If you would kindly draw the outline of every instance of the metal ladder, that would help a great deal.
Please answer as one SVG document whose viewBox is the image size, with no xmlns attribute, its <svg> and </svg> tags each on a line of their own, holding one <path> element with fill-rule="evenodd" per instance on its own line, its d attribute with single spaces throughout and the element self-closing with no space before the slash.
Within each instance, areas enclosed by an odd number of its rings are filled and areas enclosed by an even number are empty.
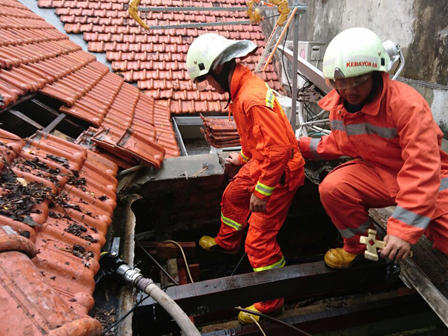
<svg viewBox="0 0 448 336">
<path fill-rule="evenodd" d="M 256 67 L 255 72 L 265 71 L 275 52 L 279 44 L 283 38 L 290 24 L 295 16 L 297 10 L 296 6 L 290 14 L 288 19 L 285 25 L 278 25 L 278 21 L 271 33 L 263 52 Z"/>
</svg>

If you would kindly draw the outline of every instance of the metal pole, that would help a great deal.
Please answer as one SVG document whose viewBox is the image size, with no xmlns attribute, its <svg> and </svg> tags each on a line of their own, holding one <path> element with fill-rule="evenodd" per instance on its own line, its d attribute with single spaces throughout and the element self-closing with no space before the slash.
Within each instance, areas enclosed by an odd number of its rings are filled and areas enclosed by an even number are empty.
<svg viewBox="0 0 448 336">
<path fill-rule="evenodd" d="M 201 23 L 179 24 L 171 25 L 167 25 L 149 26 L 149 29 L 172 29 L 191 28 L 195 28 L 208 27 L 217 26 L 236 25 L 240 25 L 251 24 L 251 20 L 244 20 L 240 21 L 233 21 L 223 22 Z"/>
<path fill-rule="evenodd" d="M 303 114 L 304 108 L 304 103 L 302 102 L 299 103 L 298 115 L 300 130 L 298 137 L 303 136 L 307 137 L 308 136 L 306 123 L 304 119 L 304 112 Z"/>
<path fill-rule="evenodd" d="M 138 7 L 138 11 L 147 12 L 174 12 L 195 11 L 201 12 L 210 11 L 247 11 L 249 7 L 244 7 Z M 307 5 L 303 4 L 291 5 L 289 9 L 297 8 L 298 12 L 301 14 L 305 13 L 307 9 Z M 279 8 L 275 6 L 256 6 L 255 8 L 265 11 L 277 10 Z"/>
<path fill-rule="evenodd" d="M 247 11 L 249 7 L 244 7 L 138 7 L 138 11 L 147 12 L 173 12 L 194 11 L 204 12 L 207 11 Z M 261 10 L 277 10 L 277 6 L 271 7 L 265 6 L 261 7 L 255 7 Z"/>
<path fill-rule="evenodd" d="M 292 127 L 295 134 L 296 127 L 297 95 L 297 67 L 298 69 L 297 62 L 298 55 L 299 23 L 299 16 L 297 13 L 294 17 L 293 36 L 293 51 L 292 74 L 292 80 L 293 78 L 292 87 L 292 110 L 290 122 Z"/>
</svg>

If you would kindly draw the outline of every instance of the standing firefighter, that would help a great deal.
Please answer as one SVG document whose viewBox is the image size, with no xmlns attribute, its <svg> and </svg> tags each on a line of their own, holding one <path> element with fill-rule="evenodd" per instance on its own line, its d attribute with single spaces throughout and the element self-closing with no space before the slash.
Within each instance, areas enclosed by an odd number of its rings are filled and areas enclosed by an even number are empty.
<svg viewBox="0 0 448 336">
<path fill-rule="evenodd" d="M 359 242 L 360 235 L 366 235 L 368 228 L 375 228 L 368 215 L 368 209 L 397 205 L 387 224 L 386 246 L 381 253 L 382 257 L 399 260 L 407 258 L 410 254 L 411 244 L 415 244 L 423 233 L 434 242 L 434 248 L 448 254 L 448 156 L 441 148 L 443 134 L 434 121 L 430 108 L 422 96 L 409 86 L 390 79 L 387 72 L 390 59 L 377 35 L 365 28 L 353 28 L 342 32 L 331 41 L 325 53 L 323 73 L 329 85 L 335 88 L 318 103 L 324 109 L 330 111 L 331 134 L 320 139 L 303 138 L 299 140 L 300 150 L 306 159 L 334 159 L 345 155 L 355 159 L 337 167 L 324 179 L 319 189 L 323 206 L 344 239 L 344 248 L 330 249 L 325 256 L 325 263 L 332 268 L 347 268 L 360 258 L 366 247 Z"/>
<path fill-rule="evenodd" d="M 230 111 L 233 115 L 240 137 L 242 149 L 240 153 L 231 153 L 226 161 L 236 165 L 244 165 L 232 180 L 224 192 L 221 205 L 221 228 L 216 238 L 205 236 L 200 239 L 199 245 L 207 251 L 221 251 L 227 253 L 235 253 L 239 250 L 241 241 L 250 215 L 248 232 L 245 244 L 246 251 L 253 270 L 257 272 L 284 267 L 285 260 L 275 238 L 285 219 L 296 190 L 304 181 L 304 161 L 300 154 L 294 134 L 287 118 L 272 91 L 263 80 L 253 74 L 245 65 L 235 63 L 237 58 L 244 58 L 256 50 L 256 45 L 250 41 L 233 41 L 216 34 L 205 34 L 200 36 L 191 44 L 187 56 L 187 68 L 191 79 L 200 91 L 210 85 L 221 94 L 227 92 L 231 97 Z M 271 314 L 281 311 L 284 300 L 282 298 L 257 303 L 247 308 L 252 311 Z M 240 311 L 238 318 L 241 323 L 254 323 L 254 319 L 258 321 L 260 317 Z"/>
</svg>

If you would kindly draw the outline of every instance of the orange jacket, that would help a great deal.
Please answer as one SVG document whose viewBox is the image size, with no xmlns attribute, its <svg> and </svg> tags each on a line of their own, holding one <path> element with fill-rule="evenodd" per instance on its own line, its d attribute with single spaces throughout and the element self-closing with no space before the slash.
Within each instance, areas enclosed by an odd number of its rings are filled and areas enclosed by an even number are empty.
<svg viewBox="0 0 448 336">
<path fill-rule="evenodd" d="M 383 84 L 372 101 L 366 104 L 359 113 L 348 113 L 343 105 L 343 99 L 335 89 L 319 102 L 319 107 L 330 111 L 330 125 L 333 132 L 321 139 L 301 138 L 299 144 L 302 155 L 307 159 L 333 159 L 343 156 L 362 159 L 371 164 L 385 183 L 391 196 L 395 198 L 397 208 L 389 219 L 387 225 L 388 233 L 415 244 L 432 219 L 448 212 L 448 197 L 438 197 L 439 192 L 448 188 L 448 155 L 441 150 L 442 132 L 434 121 L 430 108 L 422 96 L 408 85 L 389 79 L 389 74 L 383 73 Z"/>
<path fill-rule="evenodd" d="M 232 78 L 230 87 L 232 102 L 230 110 L 234 117 L 240 138 L 242 147 L 240 154 L 240 162 L 245 163 L 252 159 L 250 166 L 251 179 L 256 183 L 254 194 L 262 200 L 268 200 L 278 183 L 282 182 L 282 175 L 285 174 L 285 181 L 288 185 L 290 190 L 296 189 L 302 179 L 294 174 L 305 164 L 298 148 L 294 133 L 288 119 L 284 113 L 273 92 L 264 81 L 252 73 L 246 66 L 239 64 L 235 68 Z"/>
</svg>

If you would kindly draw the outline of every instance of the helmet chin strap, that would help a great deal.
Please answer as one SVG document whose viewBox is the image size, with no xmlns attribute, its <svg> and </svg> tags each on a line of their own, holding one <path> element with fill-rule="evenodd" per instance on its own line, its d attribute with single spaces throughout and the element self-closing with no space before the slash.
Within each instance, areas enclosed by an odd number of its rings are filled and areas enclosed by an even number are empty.
<svg viewBox="0 0 448 336">
<path fill-rule="evenodd" d="M 214 72 L 209 73 L 211 74 L 211 75 L 214 79 L 221 87 L 225 91 L 230 93 L 230 87 L 228 79 L 228 77 L 231 67 L 231 62 L 227 62 L 223 64 L 223 66 L 222 71 L 218 74 Z"/>
<path fill-rule="evenodd" d="M 224 109 L 228 107 L 231 101 L 230 88 L 229 78 L 229 74 L 232 68 L 233 63 L 236 61 L 232 60 L 231 61 L 224 63 L 223 66 L 222 70 L 219 74 L 212 72 L 214 71 L 210 72 L 210 74 L 219 85 L 220 85 L 223 90 L 227 92 L 229 97 L 228 100 L 227 104 L 224 108 Z"/>
</svg>

